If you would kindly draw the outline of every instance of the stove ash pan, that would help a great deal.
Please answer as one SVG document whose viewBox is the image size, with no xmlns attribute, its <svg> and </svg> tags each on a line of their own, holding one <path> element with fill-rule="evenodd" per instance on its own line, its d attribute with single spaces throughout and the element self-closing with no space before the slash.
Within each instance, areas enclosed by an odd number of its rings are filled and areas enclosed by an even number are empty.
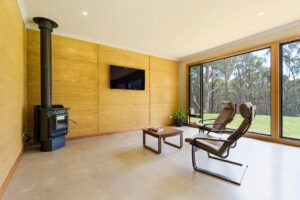
<svg viewBox="0 0 300 200">
<path fill-rule="evenodd" d="M 69 117 L 68 112 L 69 108 L 65 108 L 61 105 L 54 105 L 50 108 L 44 108 L 39 105 L 35 105 L 34 108 L 35 122 L 34 126 L 35 142 L 41 142 L 42 151 L 52 151 L 61 147 L 65 146 L 65 136 L 68 132 L 69 121 Z"/>
</svg>

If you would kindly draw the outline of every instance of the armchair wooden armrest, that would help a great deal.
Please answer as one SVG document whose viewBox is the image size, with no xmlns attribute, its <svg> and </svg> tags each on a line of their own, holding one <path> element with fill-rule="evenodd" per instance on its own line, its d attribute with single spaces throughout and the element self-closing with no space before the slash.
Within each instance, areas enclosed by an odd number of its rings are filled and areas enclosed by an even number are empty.
<svg viewBox="0 0 300 200">
<path fill-rule="evenodd" d="M 221 139 L 215 138 L 211 138 L 201 137 L 197 137 L 193 139 L 193 143 L 197 141 L 198 140 L 206 140 L 213 141 L 226 142 L 230 142 L 230 140 L 225 139 L 223 139 L 219 138 Z"/>
<path fill-rule="evenodd" d="M 208 121 L 217 120 L 215 119 L 203 119 L 199 121 L 199 122 L 203 121 L 201 122 L 205 121 Z"/>
<path fill-rule="evenodd" d="M 211 130 L 211 132 L 216 133 L 228 133 L 226 132 L 232 133 L 236 131 L 234 130 Z"/>
<path fill-rule="evenodd" d="M 209 126 L 207 125 L 211 125 L 222 124 L 225 124 L 220 122 L 218 123 L 210 123 L 204 124 L 204 127 Z"/>
</svg>

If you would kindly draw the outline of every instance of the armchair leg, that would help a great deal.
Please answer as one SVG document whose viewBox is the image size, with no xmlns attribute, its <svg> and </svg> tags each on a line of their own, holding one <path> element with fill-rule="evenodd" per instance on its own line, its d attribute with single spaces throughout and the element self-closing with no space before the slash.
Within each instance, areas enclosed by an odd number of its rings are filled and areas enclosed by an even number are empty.
<svg viewBox="0 0 300 200">
<path fill-rule="evenodd" d="M 235 144 L 234 142 L 230 148 L 235 148 L 237 144 L 237 142 L 235 142 Z"/>
<path fill-rule="evenodd" d="M 205 134 L 205 131 L 204 130 L 199 128 L 199 133 L 201 133 Z M 206 133 L 209 134 L 209 131 Z"/>
<path fill-rule="evenodd" d="M 195 157 L 195 153 L 200 149 L 195 146 L 192 146 L 192 160 L 193 168 L 196 169 L 197 167 Z"/>
<path fill-rule="evenodd" d="M 212 156 L 208 153 L 208 157 L 213 159 L 225 162 L 236 165 L 241 166 L 241 169 L 239 173 L 236 177 L 232 178 L 233 177 L 228 177 L 224 175 L 211 171 L 201 168 L 198 167 L 196 163 L 195 157 L 195 153 L 200 149 L 192 145 L 192 162 L 194 170 L 214 176 L 230 182 L 236 184 L 240 185 L 242 181 L 243 177 L 248 166 L 244 164 L 239 163 L 228 160 L 223 159 Z"/>
<path fill-rule="evenodd" d="M 202 133 L 202 129 L 199 128 L 199 133 Z"/>
</svg>

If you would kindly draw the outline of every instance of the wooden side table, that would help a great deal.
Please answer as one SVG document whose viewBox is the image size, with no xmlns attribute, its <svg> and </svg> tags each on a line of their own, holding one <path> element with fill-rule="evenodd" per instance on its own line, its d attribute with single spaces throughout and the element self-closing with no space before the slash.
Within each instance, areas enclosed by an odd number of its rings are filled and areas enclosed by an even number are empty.
<svg viewBox="0 0 300 200">
<path fill-rule="evenodd" d="M 181 130 L 176 129 L 168 127 L 166 127 L 165 126 L 164 131 L 157 133 L 159 132 L 154 132 L 146 130 L 148 129 L 143 129 L 143 146 L 148 149 L 158 154 L 162 153 L 161 152 L 161 139 L 163 139 L 163 142 L 167 144 L 180 149 L 183 145 L 183 131 Z M 146 145 L 146 135 L 150 135 L 156 138 L 158 138 L 158 148 L 157 150 L 151 147 Z M 178 145 L 171 143 L 167 141 L 166 140 L 167 137 L 177 136 L 178 134 L 180 137 L 180 145 Z"/>
</svg>

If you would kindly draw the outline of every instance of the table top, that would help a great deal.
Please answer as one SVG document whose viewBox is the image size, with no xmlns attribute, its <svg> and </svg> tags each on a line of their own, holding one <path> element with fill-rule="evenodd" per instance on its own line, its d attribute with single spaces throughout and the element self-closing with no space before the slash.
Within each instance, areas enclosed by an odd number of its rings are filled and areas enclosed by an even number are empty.
<svg viewBox="0 0 300 200">
<path fill-rule="evenodd" d="M 143 129 L 143 131 L 153 134 L 158 135 L 167 135 L 177 133 L 183 133 L 183 131 L 181 130 L 169 127 L 163 127 L 164 130 L 161 132 L 156 132 L 150 131 L 147 129 Z"/>
</svg>

